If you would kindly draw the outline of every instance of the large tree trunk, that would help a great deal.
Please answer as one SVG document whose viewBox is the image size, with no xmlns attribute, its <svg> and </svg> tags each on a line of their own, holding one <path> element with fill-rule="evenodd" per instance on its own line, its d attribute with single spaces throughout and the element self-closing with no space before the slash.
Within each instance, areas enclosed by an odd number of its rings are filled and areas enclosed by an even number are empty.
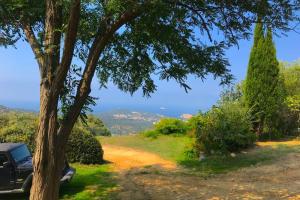
<svg viewBox="0 0 300 200">
<path fill-rule="evenodd" d="M 52 96 L 50 91 L 49 84 L 46 82 L 42 83 L 40 91 L 40 103 L 39 126 L 36 138 L 36 147 L 33 160 L 34 170 L 33 179 L 30 197 L 30 200 L 57 200 L 59 193 L 59 183 L 64 162 L 64 145 L 61 140 L 58 139 L 57 134 L 58 127 L 57 114 L 57 104 L 58 100 L 51 97 Z"/>
</svg>

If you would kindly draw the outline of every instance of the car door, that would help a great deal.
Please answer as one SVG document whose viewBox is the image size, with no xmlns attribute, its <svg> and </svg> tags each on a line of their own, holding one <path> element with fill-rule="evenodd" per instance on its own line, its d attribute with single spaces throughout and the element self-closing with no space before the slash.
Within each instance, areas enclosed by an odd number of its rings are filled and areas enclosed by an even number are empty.
<svg viewBox="0 0 300 200">
<path fill-rule="evenodd" d="M 13 185 L 11 182 L 12 176 L 12 166 L 8 164 L 8 159 L 6 154 L 0 153 L 0 190 L 4 190 L 11 189 Z"/>
</svg>

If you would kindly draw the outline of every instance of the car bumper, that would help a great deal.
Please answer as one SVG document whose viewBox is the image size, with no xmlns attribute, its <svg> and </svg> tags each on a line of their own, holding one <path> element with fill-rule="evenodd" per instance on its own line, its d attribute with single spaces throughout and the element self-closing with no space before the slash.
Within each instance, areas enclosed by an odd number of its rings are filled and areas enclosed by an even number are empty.
<svg viewBox="0 0 300 200">
<path fill-rule="evenodd" d="M 60 183 L 62 184 L 67 183 L 71 181 L 76 172 L 77 171 L 73 168 L 70 168 L 62 178 L 61 177 Z"/>
</svg>

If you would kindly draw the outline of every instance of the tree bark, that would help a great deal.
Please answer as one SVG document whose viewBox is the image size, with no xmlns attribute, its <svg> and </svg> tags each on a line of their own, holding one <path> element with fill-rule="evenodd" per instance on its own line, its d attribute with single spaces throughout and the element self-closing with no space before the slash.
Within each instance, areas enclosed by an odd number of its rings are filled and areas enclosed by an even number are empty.
<svg viewBox="0 0 300 200">
<path fill-rule="evenodd" d="M 34 171 L 31 191 L 30 200 L 54 200 L 58 199 L 59 189 L 59 183 L 64 162 L 64 157 L 60 155 L 64 155 L 64 145 L 59 142 L 57 135 L 58 124 L 57 119 L 57 104 L 58 100 L 52 97 L 51 90 L 48 81 L 44 81 L 46 82 L 42 82 L 40 92 L 40 106 L 39 125 L 37 134 L 36 139 L 36 148 L 33 160 Z"/>
</svg>

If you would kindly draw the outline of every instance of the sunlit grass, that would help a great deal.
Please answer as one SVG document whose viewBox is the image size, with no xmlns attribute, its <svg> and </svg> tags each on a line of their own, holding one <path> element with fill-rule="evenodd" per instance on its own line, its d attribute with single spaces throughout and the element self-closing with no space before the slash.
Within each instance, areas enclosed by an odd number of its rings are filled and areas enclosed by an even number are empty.
<svg viewBox="0 0 300 200">
<path fill-rule="evenodd" d="M 178 161 L 184 159 L 184 153 L 187 148 L 192 142 L 192 138 L 185 136 L 159 136 L 156 138 L 151 138 L 145 137 L 141 135 L 131 135 L 127 136 L 123 136 L 105 137 L 98 137 L 99 141 L 103 144 L 114 145 L 137 149 L 153 153 L 158 155 L 165 159 L 173 161 Z"/>
<path fill-rule="evenodd" d="M 72 167 L 76 168 L 76 174 L 71 182 L 61 187 L 61 198 L 59 199 L 66 200 L 91 200 L 95 199 L 100 200 L 109 200 L 114 199 L 115 192 L 118 186 L 114 179 L 113 175 L 110 169 L 110 166 L 106 165 L 90 165 L 72 164 Z"/>
</svg>

